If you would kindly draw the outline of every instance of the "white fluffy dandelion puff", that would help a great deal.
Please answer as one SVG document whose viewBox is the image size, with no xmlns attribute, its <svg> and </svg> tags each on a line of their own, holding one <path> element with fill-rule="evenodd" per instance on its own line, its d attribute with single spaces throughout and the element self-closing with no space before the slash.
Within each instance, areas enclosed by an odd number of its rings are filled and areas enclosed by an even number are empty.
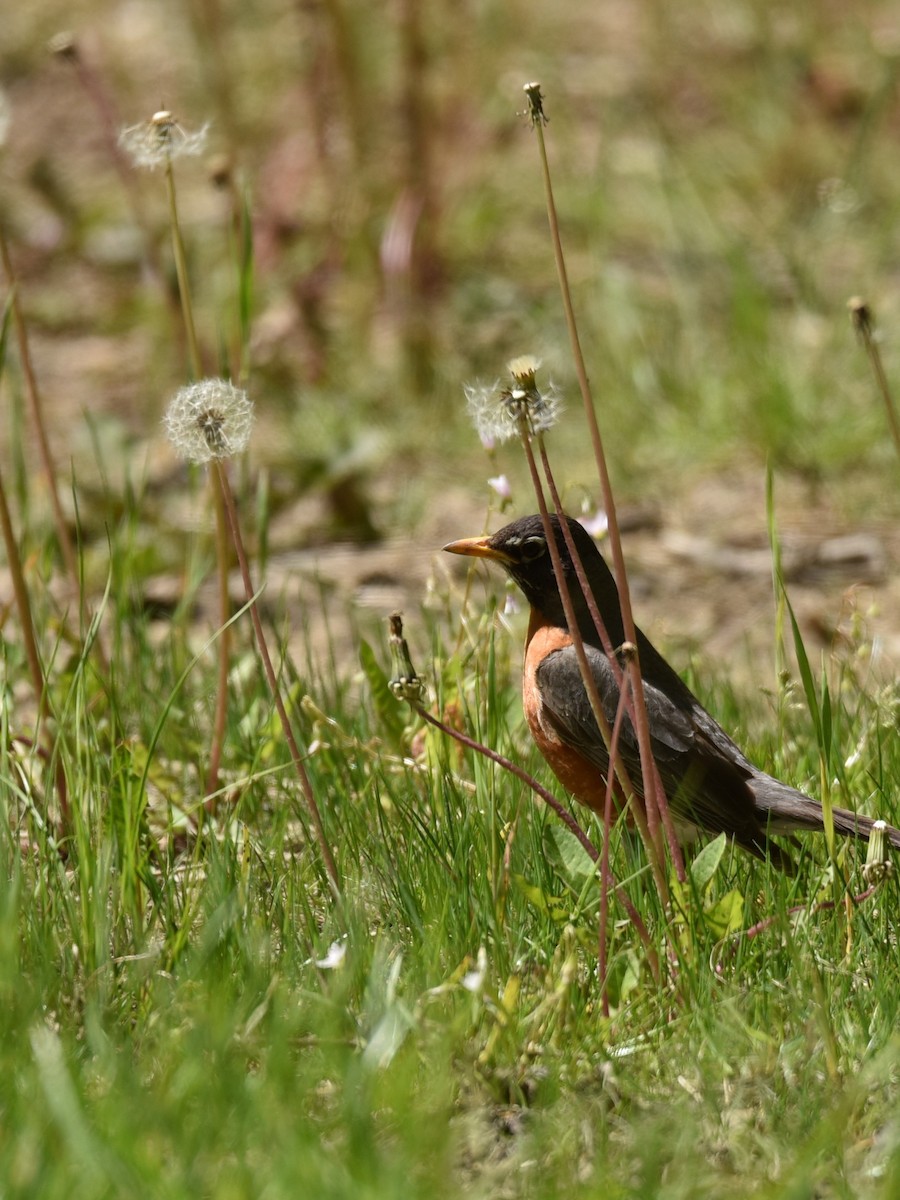
<svg viewBox="0 0 900 1200">
<path fill-rule="evenodd" d="M 195 131 L 185 130 L 170 112 L 163 110 L 156 113 L 147 121 L 123 129 L 119 136 L 119 144 L 130 157 L 134 165 L 152 170 L 179 157 L 196 156 L 202 153 L 207 143 L 208 124 Z"/>
<path fill-rule="evenodd" d="M 561 398 L 552 382 L 542 391 L 536 386 L 536 374 L 541 362 L 530 356 L 524 356 L 511 361 L 507 366 L 512 378 L 512 387 L 501 387 L 498 382 L 488 386 L 477 384 L 464 386 L 469 414 L 483 443 L 503 442 L 517 436 L 539 434 L 547 431 L 556 423 L 563 409 Z"/>
<path fill-rule="evenodd" d="M 180 456 L 194 463 L 204 463 L 214 459 L 227 459 L 243 451 L 248 443 L 253 420 L 253 403 L 244 391 L 235 387 L 228 381 L 213 378 L 203 380 L 181 389 L 170 402 L 164 418 L 167 435 Z"/>
</svg>

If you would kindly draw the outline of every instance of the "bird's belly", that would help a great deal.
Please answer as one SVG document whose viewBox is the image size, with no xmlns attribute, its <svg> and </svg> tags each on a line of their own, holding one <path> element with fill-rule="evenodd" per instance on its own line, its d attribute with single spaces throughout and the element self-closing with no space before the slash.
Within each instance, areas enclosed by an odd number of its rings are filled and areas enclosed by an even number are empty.
<svg viewBox="0 0 900 1200">
<path fill-rule="evenodd" d="M 564 788 L 583 804 L 602 814 L 605 806 L 606 782 L 601 770 L 561 740 L 545 716 L 536 674 L 538 668 L 548 654 L 571 645 L 571 639 L 565 631 L 533 621 L 526 646 L 523 680 L 523 707 L 526 720 L 535 743 Z"/>
</svg>

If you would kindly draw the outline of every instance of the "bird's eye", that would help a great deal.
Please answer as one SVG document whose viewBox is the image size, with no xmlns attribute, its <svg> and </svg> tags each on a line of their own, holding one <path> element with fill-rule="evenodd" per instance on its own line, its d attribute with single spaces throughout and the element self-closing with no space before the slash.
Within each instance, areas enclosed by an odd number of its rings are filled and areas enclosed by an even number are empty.
<svg viewBox="0 0 900 1200">
<path fill-rule="evenodd" d="M 546 539 L 542 536 L 533 536 L 525 539 L 521 545 L 520 552 L 522 560 L 526 562 L 534 561 L 546 553 L 547 546 Z"/>
</svg>

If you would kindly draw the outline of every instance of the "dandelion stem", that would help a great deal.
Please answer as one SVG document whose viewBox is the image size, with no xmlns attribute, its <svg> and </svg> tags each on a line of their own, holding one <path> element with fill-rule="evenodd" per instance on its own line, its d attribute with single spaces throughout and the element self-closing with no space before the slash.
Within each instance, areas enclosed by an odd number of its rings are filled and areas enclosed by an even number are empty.
<svg viewBox="0 0 900 1200">
<path fill-rule="evenodd" d="M 520 766 L 506 757 L 440 720 L 425 708 L 422 699 L 424 688 L 416 676 L 402 632 L 402 620 L 396 612 L 391 618 L 391 647 L 395 665 L 395 677 L 391 682 L 392 689 L 398 697 L 406 700 L 424 721 L 467 748 L 481 755 L 512 774 L 523 782 L 547 804 L 577 839 L 595 865 L 600 861 L 600 853 L 572 815 L 557 798 Z M 656 982 L 660 982 L 659 959 L 645 924 L 624 889 L 609 875 L 610 888 L 622 905 L 645 947 L 651 971 Z"/>
<path fill-rule="evenodd" d="M 237 511 L 224 463 L 219 459 L 213 459 L 212 473 L 219 487 L 241 573 L 259 651 L 268 684 L 274 700 L 283 731 L 307 804 L 315 833 L 335 898 L 340 899 L 340 883 L 337 868 L 326 835 L 310 780 L 287 714 L 269 652 L 256 599 L 239 523 Z"/>
<path fill-rule="evenodd" d="M 209 768 L 207 779 L 207 793 L 210 797 L 218 790 L 219 774 L 226 730 L 228 706 L 228 686 L 231 640 L 231 604 L 228 582 L 229 549 L 228 534 L 228 522 L 221 491 L 211 476 L 209 484 L 213 497 L 216 522 L 217 569 L 219 592 L 219 610 L 221 631 L 218 650 L 217 694 Z"/>
<path fill-rule="evenodd" d="M 628 675 L 631 686 L 625 687 L 624 676 L 587 579 L 581 560 L 565 518 L 543 437 L 539 437 L 538 442 L 542 465 L 556 512 L 560 519 L 560 525 L 585 601 L 613 670 L 617 684 L 627 696 L 628 711 L 636 728 L 635 703 L 630 689 L 640 682 L 640 675 L 630 669 L 635 654 L 630 654 Z M 616 764 L 624 788 L 631 799 L 631 810 L 649 853 L 654 847 L 661 865 L 662 857 L 658 842 L 651 839 L 648 823 L 645 833 L 644 815 L 640 805 L 636 801 L 634 790 L 623 764 L 619 764 L 610 752 L 610 764 Z M 682 851 L 666 804 L 663 813 L 670 851 L 679 881 L 686 879 Z M 651 755 L 653 770 L 657 777 L 657 787 L 662 788 L 656 764 Z M 594 682 L 591 675 L 589 689 Z"/>
<path fill-rule="evenodd" d="M 559 550 L 551 527 L 549 513 L 524 416 L 521 425 L 521 437 L 540 513 L 563 608 L 584 684 L 595 719 L 608 748 L 611 741 L 611 732 L 580 634 L 569 589 L 566 583 Z M 658 893 L 665 906 L 670 902 L 663 866 L 662 847 L 656 847 L 647 817 L 635 799 L 632 808 L 638 828 L 645 845 Z M 610 752 L 610 770 L 619 774 L 627 795 L 636 797 L 636 792 L 621 761 L 615 761 Z"/>
<path fill-rule="evenodd" d="M 231 607 L 228 586 L 228 560 L 227 525 L 221 492 L 210 478 L 216 521 L 217 566 L 221 635 L 217 647 L 218 658 L 217 693 L 207 791 L 211 794 L 217 790 L 227 717 L 229 664 L 231 641 L 230 617 Z M 174 174 L 171 157 L 165 159 L 165 173 L 174 258 L 191 368 L 195 379 L 199 380 L 202 374 L 202 363 L 193 315 L 193 308 L 185 253 L 178 215 Z"/>
<path fill-rule="evenodd" d="M 159 250 L 147 217 L 142 190 L 129 166 L 128 160 L 120 145 L 117 134 L 120 123 L 113 104 L 97 67 L 87 59 L 80 45 L 69 35 L 62 35 L 50 44 L 54 52 L 72 65 L 79 82 L 96 111 L 100 133 L 111 162 L 122 184 L 143 239 L 147 265 L 154 282 L 158 283 L 167 302 L 172 299 L 161 268 Z"/>
<path fill-rule="evenodd" d="M 562 300 L 578 380 L 600 480 L 604 506 L 607 515 L 611 552 L 618 589 L 625 639 L 636 646 L 637 640 L 615 502 L 603 444 L 578 333 L 562 245 L 543 128 L 544 120 L 542 106 L 536 108 L 540 119 L 532 119 L 537 138 L 549 225 Z M 674 863 L 678 864 L 677 840 L 670 820 L 666 819 L 667 801 L 653 760 L 647 711 L 641 679 L 639 658 L 635 656 L 629 667 L 632 677 L 632 692 L 635 708 L 635 725 L 644 780 L 644 794 L 650 836 L 662 856 L 660 821 L 664 823 Z M 540 100 L 540 85 L 530 84 L 527 89 L 534 113 L 536 107 L 533 93 Z M 681 862 L 679 876 L 685 871 Z"/>
<path fill-rule="evenodd" d="M 0 522 L 12 584 L 22 630 L 25 651 L 41 718 L 48 714 L 47 688 L 36 640 L 31 612 L 30 598 L 25 580 L 17 542 L 15 537 L 3 482 L 0 475 Z"/>
<path fill-rule="evenodd" d="M 76 596 L 81 596 L 81 584 L 77 557 L 63 510 L 57 485 L 55 471 L 44 419 L 42 402 L 31 358 L 26 326 L 19 299 L 16 279 L 5 235 L 0 227 L 0 257 L 10 289 L 9 301 L 15 326 L 24 381 L 49 493 L 60 550 Z"/>
<path fill-rule="evenodd" d="M 49 693 L 36 641 L 30 598 L 22 567 L 18 546 L 14 533 L 3 481 L 0 474 L 0 525 L 21 626 L 26 657 L 38 706 L 38 725 L 43 724 L 50 715 L 49 702 Z M 66 777 L 62 761 L 56 759 L 55 778 L 63 831 L 70 828 L 70 813 Z M 48 762 L 52 757 L 48 750 L 47 755 Z"/>
<path fill-rule="evenodd" d="M 848 304 L 854 326 L 867 354 L 878 387 L 882 395 L 895 448 L 900 456 L 900 420 L 883 364 L 875 332 L 874 314 L 865 301 L 858 297 L 853 297 Z"/>
<path fill-rule="evenodd" d="M 612 768 L 607 774 L 603 819 L 604 837 L 601 860 L 601 884 L 600 913 L 598 927 L 598 966 L 604 1015 L 609 1017 L 609 1003 L 607 969 L 608 965 L 608 917 L 609 905 L 608 896 L 612 878 L 609 864 L 610 842 L 615 777 Z M 615 761 L 623 721 L 628 702 L 628 678 L 620 689 L 619 701 L 610 737 L 609 750 L 611 763 Z"/>
<path fill-rule="evenodd" d="M 174 258 L 191 368 L 195 379 L 201 379 L 203 372 L 194 320 L 185 252 L 179 224 L 174 173 L 171 159 L 167 157 L 165 163 L 165 172 Z"/>
</svg>

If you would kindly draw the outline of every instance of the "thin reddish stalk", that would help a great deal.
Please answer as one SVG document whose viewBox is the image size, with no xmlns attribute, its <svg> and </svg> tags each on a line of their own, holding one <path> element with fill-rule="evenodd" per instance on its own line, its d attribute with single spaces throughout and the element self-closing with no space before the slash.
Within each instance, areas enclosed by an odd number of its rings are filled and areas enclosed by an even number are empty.
<svg viewBox="0 0 900 1200">
<path fill-rule="evenodd" d="M 758 935 L 774 925 L 779 920 L 779 916 L 773 916 L 764 919 L 745 930 L 733 935 L 736 943 L 742 939 L 750 939 Z M 790 916 L 800 912 L 808 912 L 812 915 L 824 911 L 834 909 L 838 902 L 831 900 L 817 902 L 810 910 L 805 904 L 795 905 L 788 909 L 786 915 Z M 872 884 L 860 893 L 844 897 L 847 903 L 853 905 L 859 905 L 871 897 L 877 889 L 878 884 Z"/>
<path fill-rule="evenodd" d="M 213 461 L 214 475 L 218 482 L 242 578 L 259 651 L 266 677 L 308 808 L 315 833 L 335 897 L 340 899 L 340 885 L 338 871 L 325 832 L 317 802 L 281 696 L 278 680 L 271 660 L 258 608 L 233 496 L 223 462 L 217 459 Z"/>
<path fill-rule="evenodd" d="M 21 626 L 26 655 L 41 718 L 47 716 L 48 706 L 46 684 L 37 646 L 31 612 L 30 598 L 25 580 L 2 479 L 0 475 L 0 523 Z"/>
<path fill-rule="evenodd" d="M 872 370 L 885 407 L 892 436 L 898 455 L 900 455 L 900 421 L 875 335 L 875 322 L 873 312 L 860 297 L 855 297 L 848 302 L 852 320 L 869 359 Z"/>
<path fill-rule="evenodd" d="M 194 320 L 186 258 L 178 216 L 176 190 L 171 159 L 167 157 L 165 171 L 174 261 L 192 371 L 196 380 L 202 379 L 203 369 Z"/>
<path fill-rule="evenodd" d="M 518 764 L 463 733 L 447 725 L 419 704 L 414 704 L 415 709 L 426 722 L 469 749 L 480 754 L 520 779 L 548 805 L 578 840 L 594 863 L 598 863 L 601 857 L 600 853 L 572 816 L 554 795 L 545 788 Z M 656 982 L 660 982 L 659 960 L 644 922 L 624 890 L 610 874 L 609 879 L 610 888 L 623 907 L 645 947 L 651 972 Z"/>
<path fill-rule="evenodd" d="M 45 425 L 42 402 L 31 358 L 27 331 L 19 300 L 17 284 L 5 235 L 0 227 L 0 258 L 10 289 L 10 302 L 16 333 L 26 393 L 38 442 L 39 451 L 47 484 L 60 550 L 76 596 L 80 596 L 81 584 L 77 558 L 60 499 L 53 460 Z"/>
<path fill-rule="evenodd" d="M 119 118 L 97 68 L 86 59 L 78 42 L 73 38 L 67 38 L 55 46 L 56 53 L 72 65 L 80 84 L 94 108 L 98 118 L 97 125 L 108 156 L 122 184 L 135 219 L 143 237 L 147 264 L 153 279 L 159 283 L 167 301 L 173 299 L 169 290 L 165 285 L 164 274 L 161 268 L 158 248 L 147 218 L 142 190 L 118 141 Z"/>
<path fill-rule="evenodd" d="M 548 457 L 542 435 L 538 440 L 543 469 L 568 550 L 589 611 L 616 678 L 617 686 L 623 688 L 623 675 L 608 633 L 588 582 L 582 562 L 567 522 Z M 662 816 L 671 855 L 679 882 L 685 882 L 686 878 L 683 857 L 668 805 L 664 804 L 662 811 Z M 628 688 L 628 711 L 635 729 L 637 725 L 634 701 Z M 642 684 L 640 674 L 629 670 L 629 677 L 632 687 Z M 663 790 L 655 760 L 650 757 L 658 789 Z M 641 809 L 632 789 L 629 795 L 632 801 L 632 809 Z M 636 655 L 629 655 L 629 665 L 635 660 Z M 655 841 L 648 844 L 657 846 Z"/>
<path fill-rule="evenodd" d="M 541 482 L 528 433 L 524 429 L 521 438 L 527 460 L 564 611 L 584 684 L 591 706 L 592 712 L 607 746 L 611 740 L 611 731 L 605 715 L 595 680 L 592 675 L 578 627 L 570 594 L 565 581 L 558 547 L 552 529 Z M 657 848 L 646 816 L 636 798 L 632 808 L 637 826 L 645 845 L 658 893 L 664 904 L 668 905 L 669 895 L 663 867 L 662 848 Z M 627 796 L 637 797 L 635 792 L 623 763 L 610 758 L 610 771 L 614 769 L 621 779 Z"/>
<path fill-rule="evenodd" d="M 42 725 L 49 715 L 48 691 L 37 645 L 31 611 L 31 605 L 2 479 L 0 475 L 0 523 L 16 604 L 18 610 L 26 656 L 38 706 L 38 724 Z M 66 777 L 62 762 L 58 760 L 55 775 L 56 786 L 63 829 L 69 829 L 70 817 Z"/>
<path fill-rule="evenodd" d="M 231 637 L 231 604 L 228 583 L 228 523 L 221 491 L 211 476 L 210 481 L 216 517 L 217 571 L 219 588 L 220 632 L 220 644 L 218 648 L 217 695 L 207 785 L 207 792 L 210 796 L 218 790 L 220 769 L 226 730 L 228 705 L 228 683 Z"/>
<path fill-rule="evenodd" d="M 598 470 L 609 527 L 610 544 L 626 640 L 636 645 L 636 632 L 614 498 L 600 430 L 580 343 L 562 247 L 543 130 L 543 112 L 537 106 L 538 118 L 532 121 L 537 135 L 550 231 L 566 322 L 570 338 L 579 386 Z M 632 692 L 635 706 L 635 729 L 638 741 L 644 781 L 644 792 L 648 826 L 653 843 L 662 857 L 660 822 L 668 804 L 653 761 L 648 717 L 640 676 L 640 662 L 636 655 L 629 668 L 633 678 Z M 666 826 L 670 845 L 678 845 L 670 821 Z M 529 85 L 529 97 L 534 108 L 534 101 L 530 89 L 536 88 L 539 97 L 539 85 Z"/>
<path fill-rule="evenodd" d="M 217 791 L 227 718 L 229 660 L 231 640 L 230 620 L 231 608 L 228 586 L 229 557 L 228 552 L 224 491 L 210 476 L 216 522 L 217 569 L 221 634 L 218 643 L 217 692 L 209 770 L 206 791 L 211 794 Z M 191 367 L 195 380 L 202 377 L 202 359 L 194 321 L 192 298 L 186 258 L 179 223 L 175 179 L 171 159 L 167 157 L 165 172 L 169 216 L 178 287 Z"/>
<path fill-rule="evenodd" d="M 611 878 L 609 861 L 613 803 L 614 775 L 611 769 L 607 775 L 603 817 L 604 837 L 601 859 L 601 897 L 598 930 L 598 962 L 604 1015 L 609 1016 L 608 981 L 607 977 L 608 961 L 608 894 Z M 619 701 L 609 743 L 610 761 L 614 761 L 625 713 L 628 706 L 627 692 L 630 683 L 626 680 L 620 690 Z"/>
</svg>

